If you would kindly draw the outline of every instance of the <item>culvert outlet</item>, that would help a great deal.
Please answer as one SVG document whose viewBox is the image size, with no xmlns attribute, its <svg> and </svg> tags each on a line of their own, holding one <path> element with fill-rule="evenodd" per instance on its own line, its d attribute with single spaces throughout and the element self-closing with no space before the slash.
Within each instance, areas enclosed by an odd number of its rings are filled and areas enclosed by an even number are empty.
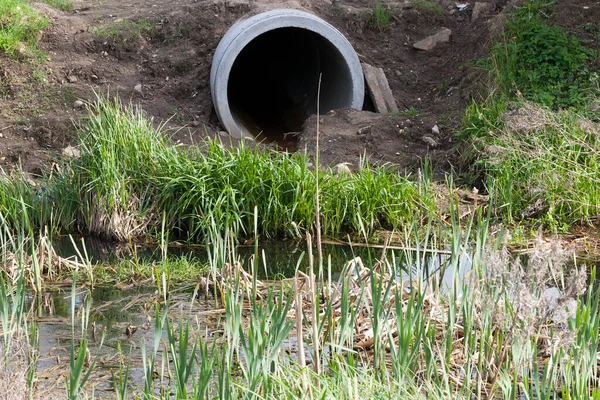
<svg viewBox="0 0 600 400">
<path fill-rule="evenodd" d="M 284 133 L 300 131 L 304 122 L 308 116 L 316 113 L 319 76 L 322 74 L 321 84 L 320 109 L 322 113 L 341 108 L 362 109 L 364 95 L 364 79 L 362 69 L 356 53 L 346 38 L 331 25 L 310 13 L 289 9 L 281 9 L 265 12 L 236 22 L 222 38 L 214 54 L 210 79 L 213 104 L 222 124 L 232 137 L 237 138 L 260 136 L 268 140 L 279 141 Z"/>
</svg>

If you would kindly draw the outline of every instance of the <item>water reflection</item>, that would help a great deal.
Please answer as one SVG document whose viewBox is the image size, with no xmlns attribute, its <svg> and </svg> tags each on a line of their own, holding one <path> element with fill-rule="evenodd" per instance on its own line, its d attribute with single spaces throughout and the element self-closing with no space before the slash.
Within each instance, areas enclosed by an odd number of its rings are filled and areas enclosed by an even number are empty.
<svg viewBox="0 0 600 400">
<path fill-rule="evenodd" d="M 257 256 L 259 268 L 257 272 L 259 279 L 270 279 L 285 278 L 294 276 L 296 269 L 306 272 L 308 268 L 307 246 L 305 242 L 297 241 L 261 242 L 257 249 L 253 246 L 240 246 L 235 249 L 234 254 L 247 267 L 252 256 Z M 385 255 L 386 259 L 393 265 L 402 279 L 418 276 L 428 277 L 434 274 L 442 274 L 440 282 L 448 289 L 452 285 L 455 275 L 462 277 L 470 270 L 471 258 L 469 254 L 462 254 L 459 258 L 457 274 L 452 268 L 448 268 L 451 263 L 451 256 L 444 251 L 436 252 L 429 251 L 420 252 L 397 249 L 387 249 Z M 133 252 L 140 261 L 158 261 L 161 257 L 161 250 L 155 247 L 139 246 L 134 249 L 127 245 L 113 243 L 87 237 L 85 241 L 86 253 L 92 263 L 99 262 L 115 263 L 133 257 Z M 348 261 L 359 256 L 365 265 L 372 265 L 382 257 L 382 248 L 358 247 L 329 243 L 323 245 L 324 260 L 323 264 L 326 276 L 330 259 L 332 276 L 340 273 Z M 167 253 L 173 256 L 191 256 L 200 263 L 209 263 L 209 254 L 204 246 L 170 246 Z M 53 244 L 58 255 L 66 257 L 79 255 L 70 239 L 66 238 Z M 81 238 L 76 241 L 81 249 Z M 316 248 L 312 251 L 316 255 Z"/>
</svg>

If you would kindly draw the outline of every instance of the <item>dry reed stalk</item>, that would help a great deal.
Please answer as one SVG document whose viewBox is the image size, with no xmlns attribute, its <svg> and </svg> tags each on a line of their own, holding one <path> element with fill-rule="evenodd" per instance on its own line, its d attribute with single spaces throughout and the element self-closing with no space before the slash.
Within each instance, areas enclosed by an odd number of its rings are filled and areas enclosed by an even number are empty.
<svg viewBox="0 0 600 400">
<path fill-rule="evenodd" d="M 304 346 L 303 333 L 303 325 L 302 302 L 302 297 L 297 280 L 297 275 L 294 279 L 295 306 L 296 320 L 297 343 L 298 349 L 298 362 L 299 366 L 303 369 L 306 365 L 305 360 Z"/>
<path fill-rule="evenodd" d="M 323 258 L 322 251 L 321 233 L 320 212 L 319 174 L 320 164 L 319 135 L 320 137 L 320 95 L 322 74 L 320 74 L 319 79 L 317 97 L 317 109 L 316 132 L 316 143 L 315 182 L 315 197 L 316 219 L 315 224 L 317 248 L 319 264 L 319 281 L 323 282 L 323 268 L 322 262 Z"/>
<path fill-rule="evenodd" d="M 0 400 L 9 400 L 26 399 L 29 395 L 29 389 L 27 383 L 27 371 L 28 367 L 26 363 L 27 342 L 26 338 L 19 336 L 16 341 L 12 354 L 8 359 L 0 355 Z"/>
<path fill-rule="evenodd" d="M 141 237 L 147 234 L 149 226 L 160 226 L 155 210 L 155 204 L 152 204 L 148 211 L 142 215 L 136 211 L 140 208 L 141 201 L 137 195 L 132 195 L 126 204 L 117 204 L 110 210 L 104 205 L 108 203 L 105 198 L 97 199 L 96 195 L 92 194 L 90 204 L 96 205 L 93 209 L 90 217 L 87 222 L 89 232 L 93 233 L 121 242 L 127 242 L 135 238 Z M 85 226 L 84 218 L 80 216 L 79 220 L 79 224 Z"/>
<path fill-rule="evenodd" d="M 311 323 L 312 325 L 313 342 L 314 360 L 314 368 L 316 374 L 320 374 L 321 370 L 319 349 L 318 320 L 318 313 L 317 309 L 318 305 L 318 293 L 316 287 L 316 278 L 314 272 L 314 256 L 312 250 L 312 240 L 311 235 L 307 232 L 307 244 L 309 256 L 309 283 L 310 291 L 309 289 L 310 296 L 312 319 Z"/>
</svg>

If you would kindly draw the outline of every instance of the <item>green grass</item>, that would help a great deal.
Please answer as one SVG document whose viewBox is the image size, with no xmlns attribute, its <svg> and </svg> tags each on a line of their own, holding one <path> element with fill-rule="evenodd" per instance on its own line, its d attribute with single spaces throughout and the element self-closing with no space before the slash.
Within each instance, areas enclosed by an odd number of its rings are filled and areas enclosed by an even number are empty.
<svg viewBox="0 0 600 400">
<path fill-rule="evenodd" d="M 135 255 L 130 259 L 125 259 L 115 263 L 101 264 L 94 267 L 94 280 L 95 284 L 100 285 L 119 283 L 129 283 L 138 284 L 146 283 L 160 275 L 164 272 L 172 284 L 191 282 L 196 282 L 203 276 L 205 276 L 209 268 L 207 262 L 201 262 L 189 256 L 169 256 L 164 260 L 160 261 L 140 260 Z"/>
<path fill-rule="evenodd" d="M 128 20 L 128 19 L 117 21 L 107 23 L 94 28 L 94 34 L 101 39 L 111 39 L 123 42 L 131 42 L 141 37 L 147 37 L 156 34 L 157 30 L 156 25 L 147 19 L 143 18 L 138 20 Z"/>
<path fill-rule="evenodd" d="M 599 95 L 598 84 L 600 78 L 594 66 L 599 56 L 597 52 L 585 46 L 583 42 L 560 27 L 548 25 L 547 18 L 553 11 L 553 2 L 545 2 L 535 0 L 523 2 L 514 10 L 506 24 L 506 31 L 491 49 L 491 54 L 486 63 L 486 67 L 494 74 L 501 92 L 504 96 L 511 97 L 518 91 L 528 100 L 556 109 L 563 108 L 585 108 L 590 100 Z"/>
<path fill-rule="evenodd" d="M 0 52 L 16 58 L 40 58 L 42 53 L 37 46 L 37 40 L 41 31 L 50 25 L 47 18 L 36 12 L 28 2 L 21 0 L 0 0 Z"/>
<path fill-rule="evenodd" d="M 575 224 L 593 224 L 600 211 L 600 194 L 598 190 L 600 173 L 600 141 L 598 135 L 598 126 L 580 114 L 571 111 L 557 112 L 525 102 L 512 116 L 504 118 L 501 126 L 490 126 L 489 135 L 475 142 L 479 148 L 478 164 L 486 175 L 490 192 L 494 194 L 497 211 L 509 223 L 525 220 L 541 221 L 550 230 L 564 230 Z"/>
<path fill-rule="evenodd" d="M 73 9 L 73 4 L 71 0 L 43 0 L 43 2 L 51 6 L 56 9 L 67 12 L 71 12 Z"/>
<path fill-rule="evenodd" d="M 81 157 L 62 166 L 59 173 L 53 172 L 36 188 L 21 178 L 0 180 L 0 209 L 15 217 L 19 198 L 23 197 L 36 227 L 50 226 L 53 232 L 69 232 L 76 230 L 124 241 L 138 237 L 160 236 L 161 221 L 164 217 L 166 230 L 176 237 L 201 243 L 216 230 L 231 229 L 236 235 L 249 236 L 254 234 L 254 207 L 260 216 L 258 233 L 267 237 L 303 236 L 311 228 L 315 215 L 315 173 L 310 167 L 308 157 L 302 154 L 286 154 L 257 147 L 242 146 L 228 149 L 219 142 L 209 140 L 196 147 L 182 148 L 174 145 L 135 108 L 121 106 L 115 101 L 100 99 L 90 112 L 87 124 L 80 129 Z M 332 236 L 348 233 L 370 236 L 377 228 L 394 229 L 435 207 L 432 195 L 420 196 L 420 192 L 429 193 L 426 188 L 427 182 L 416 183 L 396 173 L 389 166 L 373 167 L 364 162 L 359 170 L 352 174 L 319 173 L 323 233 Z"/>
<path fill-rule="evenodd" d="M 597 190 L 597 182 L 600 145 L 597 139 L 597 116 L 589 110 L 600 97 L 597 71 L 592 67 L 598 60 L 598 53 L 585 47 L 583 42 L 557 26 L 548 26 L 547 19 L 553 11 L 553 4 L 534 0 L 521 3 L 510 15 L 505 32 L 491 47 L 490 56 L 480 64 L 488 71 L 492 82 L 487 89 L 490 93 L 485 99 L 474 101 L 468 106 L 463 121 L 463 130 L 457 134 L 466 161 L 472 164 L 471 172 L 462 177 L 471 183 L 482 182 L 495 200 L 495 214 L 506 223 L 542 226 L 553 231 L 566 231 L 574 225 L 595 223 L 600 207 L 600 197 Z"/>
<path fill-rule="evenodd" d="M 444 14 L 443 13 L 442 7 L 434 2 L 427 0 L 410 0 L 410 4 L 411 4 L 418 9 L 428 12 L 429 12 L 436 16 L 440 17 Z"/>
<path fill-rule="evenodd" d="M 383 30 L 390 26 L 392 16 L 391 11 L 388 6 L 381 2 L 378 2 L 371 6 L 371 13 L 368 18 L 367 25 L 374 29 Z"/>
<path fill-rule="evenodd" d="M 420 115 L 420 112 L 414 107 L 410 107 L 392 114 L 392 115 L 396 116 L 409 117 L 415 117 Z"/>
</svg>

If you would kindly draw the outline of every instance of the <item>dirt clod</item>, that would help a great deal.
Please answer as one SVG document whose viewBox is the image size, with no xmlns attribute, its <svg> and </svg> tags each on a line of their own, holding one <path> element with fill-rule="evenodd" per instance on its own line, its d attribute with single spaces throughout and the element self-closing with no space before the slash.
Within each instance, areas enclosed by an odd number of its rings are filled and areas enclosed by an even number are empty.
<svg viewBox="0 0 600 400">
<path fill-rule="evenodd" d="M 491 13 L 495 8 L 495 7 L 494 3 L 486 2 L 475 2 L 472 13 L 471 20 L 473 22 L 480 18 L 482 16 Z"/>
<path fill-rule="evenodd" d="M 413 44 L 413 47 L 418 50 L 426 51 L 430 51 L 434 49 L 437 45 L 443 43 L 447 43 L 450 39 L 452 33 L 450 29 L 446 28 L 442 28 L 440 31 L 435 34 L 428 37 Z"/>
</svg>

